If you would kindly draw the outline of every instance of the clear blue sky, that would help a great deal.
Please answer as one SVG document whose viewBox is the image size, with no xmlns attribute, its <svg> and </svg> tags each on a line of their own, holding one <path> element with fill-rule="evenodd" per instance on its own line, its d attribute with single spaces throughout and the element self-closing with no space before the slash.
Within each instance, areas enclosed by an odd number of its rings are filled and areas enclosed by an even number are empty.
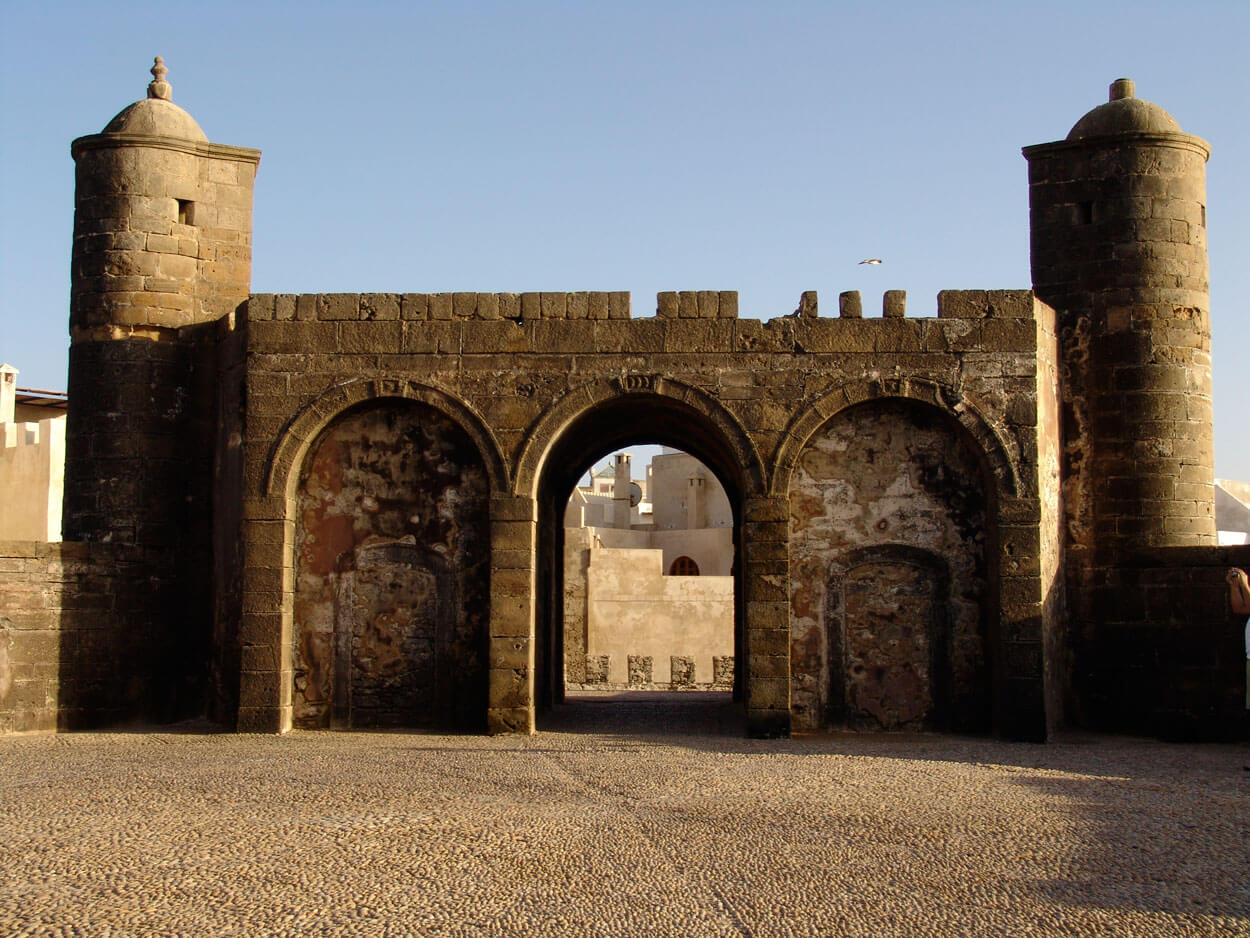
<svg viewBox="0 0 1250 938">
<path fill-rule="evenodd" d="M 906 289 L 910 315 L 932 314 L 940 289 L 1029 287 L 1025 146 L 1060 139 L 1121 75 L 1214 148 L 1207 172 L 1218 476 L 1250 479 L 1250 421 L 1244 419 L 1250 366 L 1250 180 L 1250 2 L 1012 3 L 798 2 L 356 3 L 69 3 L 2 0 L 0 27 L 0 358 L 20 367 L 23 386 L 64 388 L 73 192 L 70 140 L 100 130 L 115 113 L 144 94 L 153 55 L 165 56 L 175 102 L 190 111 L 213 142 L 260 148 L 264 153 L 255 190 L 254 292 L 631 290 L 635 315 L 650 315 L 659 289 L 737 289 L 742 315 L 767 319 L 794 310 L 801 290 L 816 289 L 829 315 L 841 290 L 860 289 L 872 311 L 884 289 Z M 856 265 L 869 255 L 886 259 L 879 269 Z"/>
</svg>

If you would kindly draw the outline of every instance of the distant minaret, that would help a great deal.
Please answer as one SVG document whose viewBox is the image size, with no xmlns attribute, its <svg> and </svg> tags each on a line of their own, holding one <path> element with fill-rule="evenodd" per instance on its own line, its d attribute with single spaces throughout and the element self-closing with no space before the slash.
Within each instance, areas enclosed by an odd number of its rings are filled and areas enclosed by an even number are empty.
<svg viewBox="0 0 1250 938">
<path fill-rule="evenodd" d="M 687 529 L 695 530 L 705 528 L 707 524 L 706 499 L 706 484 L 705 479 L 699 476 L 694 476 L 687 479 L 686 524 Z"/>
<path fill-rule="evenodd" d="M 1209 144 L 1187 133 L 1161 108 L 1135 97 L 1133 82 L 1121 78 L 1111 85 L 1109 102 L 1093 109 L 1076 123 L 1064 141 L 1024 148 L 1029 165 L 1032 277 L 1036 294 L 1058 311 L 1064 427 L 1064 494 L 1068 525 L 1069 570 L 1086 576 L 1134 547 L 1214 544 L 1212 407 L 1205 176 Z"/>
<path fill-rule="evenodd" d="M 619 453 L 615 455 L 614 474 L 613 501 L 613 526 L 620 529 L 630 529 L 632 522 L 631 489 L 632 479 L 630 461 L 630 455 L 625 453 Z"/>
</svg>

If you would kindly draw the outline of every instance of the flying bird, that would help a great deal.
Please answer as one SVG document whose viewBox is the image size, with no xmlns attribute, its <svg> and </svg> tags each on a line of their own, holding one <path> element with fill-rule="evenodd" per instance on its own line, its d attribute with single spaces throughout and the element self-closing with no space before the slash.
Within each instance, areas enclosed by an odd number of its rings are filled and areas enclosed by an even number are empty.
<svg viewBox="0 0 1250 938">
<path fill-rule="evenodd" d="M 859 265 L 879 265 L 883 263 L 882 259 L 878 258 L 870 258 L 859 261 Z"/>
</svg>

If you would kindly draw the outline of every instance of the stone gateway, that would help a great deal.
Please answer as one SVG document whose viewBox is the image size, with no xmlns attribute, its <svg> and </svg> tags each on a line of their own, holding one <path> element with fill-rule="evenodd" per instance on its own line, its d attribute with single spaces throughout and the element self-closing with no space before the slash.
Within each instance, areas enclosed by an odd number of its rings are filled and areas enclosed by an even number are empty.
<svg viewBox="0 0 1250 938">
<path fill-rule="evenodd" d="M 253 187 L 260 151 L 214 144 L 174 102 L 160 58 L 147 96 L 71 147 L 77 170 L 63 544 L 2 543 L 0 730 L 17 733 L 204 715 L 242 732 L 383 726 L 530 733 L 565 692 L 564 520 L 570 493 L 594 462 L 630 443 L 663 443 L 697 457 L 721 484 L 733 513 L 733 685 L 752 735 L 841 728 L 950 730 L 1040 741 L 1063 723 L 1168 735 L 1243 734 L 1238 639 L 1224 604 L 1223 570 L 1248 552 L 1215 544 L 1204 172 L 1209 148 L 1123 81 L 1061 141 L 1027 148 L 1034 289 L 942 292 L 934 316 L 908 317 L 900 290 L 885 294 L 882 316 L 865 316 L 859 294 L 842 294 L 831 317 L 804 291 L 794 314 L 766 321 L 740 317 L 735 291 L 661 292 L 653 315 L 634 317 L 627 292 L 256 295 L 250 289 Z M 665 662 L 681 678 L 688 661 Z"/>
</svg>

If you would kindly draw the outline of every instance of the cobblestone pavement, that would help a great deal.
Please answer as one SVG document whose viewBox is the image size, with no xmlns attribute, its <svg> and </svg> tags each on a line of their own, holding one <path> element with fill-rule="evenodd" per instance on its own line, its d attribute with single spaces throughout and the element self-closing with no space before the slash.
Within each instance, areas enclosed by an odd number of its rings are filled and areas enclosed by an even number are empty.
<svg viewBox="0 0 1250 938">
<path fill-rule="evenodd" d="M 294 733 L 281 738 L 197 731 L 86 734 L 0 739 L 0 933 L 8 935 L 556 935 L 587 936 L 1250 935 L 1249 747 L 1172 745 L 1115 737 L 1074 736 L 1043 746 L 926 735 L 843 735 L 771 741 L 743 739 L 733 707 L 709 695 L 672 700 L 652 694 L 620 703 L 585 697 L 561 709 L 535 738 L 497 738 L 389 733 Z"/>
</svg>

